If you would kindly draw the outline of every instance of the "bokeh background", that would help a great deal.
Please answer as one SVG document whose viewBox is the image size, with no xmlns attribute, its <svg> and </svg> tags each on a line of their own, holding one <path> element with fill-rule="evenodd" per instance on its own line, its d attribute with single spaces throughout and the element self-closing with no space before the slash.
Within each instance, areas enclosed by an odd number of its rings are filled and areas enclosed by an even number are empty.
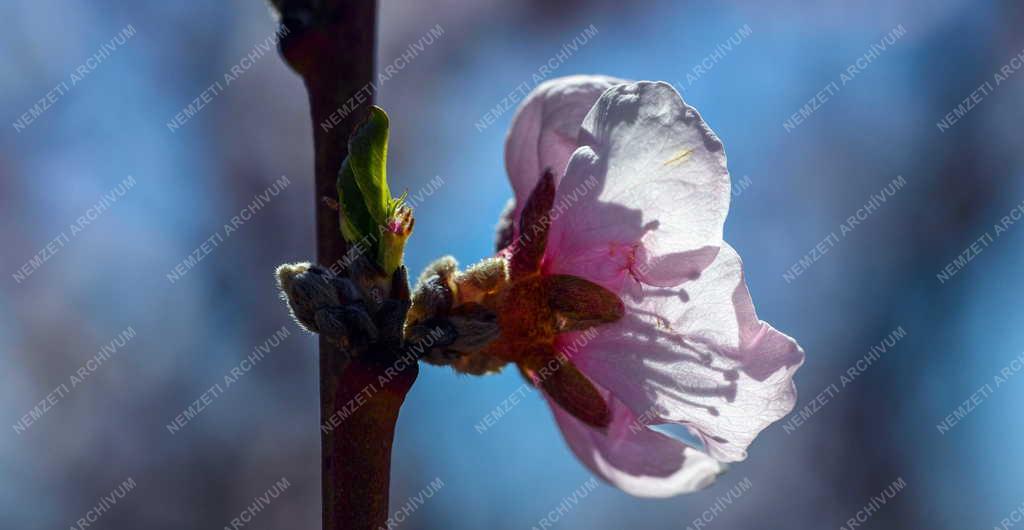
<svg viewBox="0 0 1024 530">
<path fill-rule="evenodd" d="M 439 177 L 445 182 L 420 203 L 406 262 L 414 273 L 445 252 L 469 263 L 491 253 L 497 216 L 510 194 L 503 167 L 503 144 L 512 110 L 481 131 L 474 124 L 581 32 L 592 24 L 598 32 L 553 74 L 595 73 L 672 82 L 724 140 L 734 181 L 748 182 L 734 197 L 725 235 L 745 259 L 747 279 L 761 317 L 801 341 L 808 360 L 797 376 L 801 408 L 900 325 L 908 335 L 793 433 L 777 424 L 763 433 L 743 461 L 705 492 L 666 500 L 635 499 L 603 483 L 556 523 L 559 529 L 685 528 L 743 479 L 752 485 L 706 528 L 838 528 L 898 477 L 907 486 L 863 526 L 878 528 L 993 528 L 1022 504 L 1024 373 L 1008 381 L 944 435 L 935 426 L 1024 350 L 1021 295 L 1024 227 L 1012 226 L 945 284 L 935 274 L 1023 200 L 1024 72 L 1010 76 L 951 128 L 941 132 L 935 123 L 1024 49 L 1024 6 L 1015 1 L 799 2 L 501 2 L 494 0 L 381 1 L 378 64 L 386 65 L 438 23 L 445 31 L 375 95 L 393 117 L 390 169 L 393 186 L 415 192 Z M 244 528 L 319 528 L 319 442 L 315 343 L 290 323 L 272 285 L 273 266 L 313 256 L 312 142 L 305 89 L 275 53 L 268 53 L 173 133 L 165 124 L 276 29 L 266 5 L 251 1 L 124 2 L 111 0 L 11 0 L 0 3 L 0 122 L 0 490 L 0 528 L 68 528 L 129 476 L 138 485 L 93 526 L 109 528 L 222 528 L 283 476 L 292 485 Z M 393 467 L 393 509 L 440 478 L 445 484 L 399 526 L 408 529 L 531 528 L 591 476 L 565 446 L 546 405 L 533 393 L 482 435 L 473 426 L 522 384 L 517 372 L 475 379 L 426 365 L 402 410 Z M 283 325 L 291 335 L 180 431 L 171 435 L 165 425 Z M 782 278 L 785 271 L 899 174 L 907 185 L 794 281 Z M 291 183 L 174 284 L 167 273 L 284 174 Z M 782 123 L 900 23 L 907 32 L 794 130 Z M 23 432 L 12 426 L 129 325 L 137 335 Z M 12 123 L 130 23 L 136 33 L 23 130 Z M 129 175 L 137 184 L 21 282 L 15 272 Z M 747 25 L 750 33 L 693 81 L 693 69 Z"/>
</svg>

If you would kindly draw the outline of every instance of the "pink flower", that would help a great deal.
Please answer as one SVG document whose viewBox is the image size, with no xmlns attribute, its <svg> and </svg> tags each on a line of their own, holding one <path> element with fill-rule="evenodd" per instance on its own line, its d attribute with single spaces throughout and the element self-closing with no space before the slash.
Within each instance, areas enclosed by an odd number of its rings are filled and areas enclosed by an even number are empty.
<svg viewBox="0 0 1024 530">
<path fill-rule="evenodd" d="M 570 448 L 594 472 L 631 495 L 663 497 L 694 491 L 711 483 L 728 462 L 741 461 L 758 433 L 790 412 L 797 398 L 792 376 L 805 359 L 797 342 L 757 318 L 744 280 L 740 257 L 722 238 L 730 197 L 730 182 L 723 145 L 698 114 L 670 85 L 660 82 L 628 82 L 608 77 L 576 76 L 552 80 L 537 87 L 519 108 L 506 143 L 506 164 L 515 194 L 511 245 L 500 254 L 509 259 L 511 300 L 523 307 L 510 312 L 508 302 L 498 313 L 502 336 L 490 350 L 491 355 L 517 362 L 524 374 L 542 388 Z M 528 363 L 509 344 L 522 348 L 524 332 L 535 342 L 538 327 L 543 328 L 527 299 L 541 292 L 554 308 L 553 348 L 569 361 L 549 375 L 536 360 L 552 358 L 542 350 Z M 703 447 L 696 447 L 652 429 L 650 425 L 671 423 L 685 426 Z"/>
</svg>

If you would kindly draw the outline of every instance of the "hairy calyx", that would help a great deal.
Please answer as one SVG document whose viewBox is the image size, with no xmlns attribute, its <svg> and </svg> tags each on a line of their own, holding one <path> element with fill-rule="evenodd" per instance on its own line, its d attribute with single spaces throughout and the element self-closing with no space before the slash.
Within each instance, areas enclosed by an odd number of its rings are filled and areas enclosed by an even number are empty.
<svg viewBox="0 0 1024 530">
<path fill-rule="evenodd" d="M 530 232 L 531 238 L 521 238 L 501 251 L 498 257 L 485 260 L 461 273 L 452 257 L 440 258 L 424 272 L 415 291 L 409 317 L 408 334 L 415 334 L 441 325 L 451 329 L 453 339 L 446 344 L 440 343 L 424 357 L 428 362 L 451 366 L 461 373 L 480 374 L 498 371 L 506 364 L 514 362 L 526 378 L 574 416 L 595 427 L 606 427 L 610 421 L 608 405 L 595 385 L 577 369 L 571 360 L 556 349 L 556 339 L 559 334 L 585 330 L 620 319 L 624 313 L 623 303 L 616 294 L 593 282 L 573 275 L 543 273 L 542 265 L 555 190 L 553 175 L 549 171 L 541 178 L 522 211 L 519 222 L 520 233 Z"/>
</svg>

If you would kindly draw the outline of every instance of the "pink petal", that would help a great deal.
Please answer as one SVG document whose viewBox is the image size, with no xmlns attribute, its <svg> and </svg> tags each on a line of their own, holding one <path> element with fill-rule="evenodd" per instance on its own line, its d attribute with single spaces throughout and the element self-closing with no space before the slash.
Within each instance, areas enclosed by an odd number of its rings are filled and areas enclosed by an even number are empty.
<svg viewBox="0 0 1024 530">
<path fill-rule="evenodd" d="M 613 420 L 606 433 L 590 427 L 563 410 L 554 401 L 548 400 L 565 439 L 578 458 L 597 475 L 629 494 L 641 497 L 666 497 L 695 491 L 710 485 L 723 470 L 723 466 L 708 456 L 676 439 L 657 432 L 638 422 L 635 415 L 623 404 L 609 395 Z"/>
<path fill-rule="evenodd" d="M 747 448 L 762 430 L 791 411 L 797 399 L 793 376 L 805 357 L 796 341 L 757 318 L 743 277 L 741 259 L 729 245 L 723 244 L 714 262 L 696 279 L 672 290 L 643 286 L 628 274 L 622 283 L 627 315 L 617 323 L 596 328 L 597 333 L 571 356 L 575 365 L 596 383 L 607 389 L 639 415 L 651 414 L 661 422 L 675 422 L 689 427 L 704 443 L 707 454 L 723 462 L 744 460 Z M 560 336 L 560 347 L 579 340 L 579 333 Z"/>
<path fill-rule="evenodd" d="M 617 263 L 653 285 L 672 286 L 693 278 L 711 263 L 719 247 L 730 198 L 730 185 L 723 146 L 694 108 L 687 106 L 672 86 L 658 81 L 618 85 L 606 91 L 587 115 L 580 131 L 580 147 L 572 156 L 556 195 L 546 271 L 581 275 L 597 264 L 591 259 L 632 249 L 625 261 L 617 259 Z"/>
<path fill-rule="evenodd" d="M 518 220 L 521 208 L 545 169 L 551 168 L 555 175 L 556 183 L 562 178 L 566 164 L 578 146 L 577 141 L 579 130 L 584 117 L 603 92 L 611 87 L 627 81 L 605 76 L 580 76 L 558 78 L 544 82 L 534 89 L 518 109 L 506 141 L 505 158 L 508 173 L 515 195 L 517 207 L 514 219 Z"/>
</svg>

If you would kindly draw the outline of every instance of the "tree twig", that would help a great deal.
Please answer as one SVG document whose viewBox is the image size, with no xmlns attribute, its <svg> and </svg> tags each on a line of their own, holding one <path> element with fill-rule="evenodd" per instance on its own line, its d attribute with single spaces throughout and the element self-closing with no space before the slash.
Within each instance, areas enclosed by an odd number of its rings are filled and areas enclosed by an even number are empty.
<svg viewBox="0 0 1024 530">
<path fill-rule="evenodd" d="M 282 23 L 288 30 L 280 45 L 283 57 L 304 80 L 310 100 L 315 152 L 315 198 L 318 262 L 326 267 L 340 263 L 347 250 L 338 226 L 338 213 L 322 201 L 323 197 L 336 197 L 336 176 L 341 163 L 347 155 L 347 138 L 372 102 L 367 89 L 373 76 L 376 0 L 273 0 L 282 14 Z M 378 384 L 396 351 L 379 351 L 351 358 L 321 337 L 319 358 L 321 411 L 323 530 L 375 529 L 385 525 L 387 519 L 391 453 L 395 426 L 400 408 L 417 375 L 415 362 L 384 385 Z M 340 415 L 345 418 L 335 429 L 330 426 Z"/>
</svg>

